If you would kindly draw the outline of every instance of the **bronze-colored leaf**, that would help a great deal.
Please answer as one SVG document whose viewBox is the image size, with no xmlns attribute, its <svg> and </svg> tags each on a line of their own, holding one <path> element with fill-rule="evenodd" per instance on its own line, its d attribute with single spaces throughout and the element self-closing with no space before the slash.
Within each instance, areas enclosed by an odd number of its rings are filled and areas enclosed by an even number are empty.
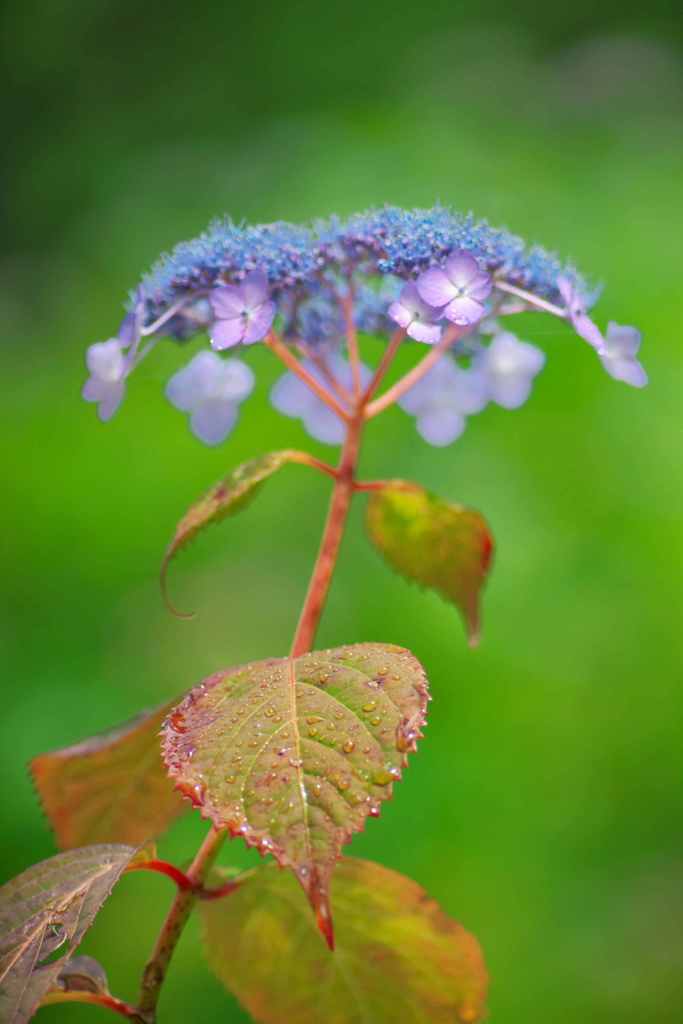
<svg viewBox="0 0 683 1024">
<path fill-rule="evenodd" d="M 314 907 L 322 933 L 333 944 L 328 892 L 329 879 L 342 847 L 362 827 L 368 815 L 376 816 L 422 732 L 428 696 L 423 669 L 409 651 L 392 645 L 360 644 L 288 658 L 257 662 L 214 675 L 195 688 L 171 714 L 165 727 L 164 754 L 169 772 L 181 789 L 217 827 L 225 827 L 264 853 L 272 853 L 281 865 L 292 868 Z"/>
<path fill-rule="evenodd" d="M 442 499 L 414 484 L 401 481 L 389 481 L 386 486 L 371 493 L 367 508 L 366 522 L 370 538 L 391 566 L 410 579 L 433 589 L 455 604 L 462 614 L 472 647 L 478 643 L 480 628 L 479 596 L 490 568 L 494 547 L 493 538 L 485 519 L 479 512 Z"/>
<path fill-rule="evenodd" d="M 139 845 L 161 833 L 187 807 L 173 789 L 161 757 L 159 729 L 175 701 L 152 710 L 144 712 L 127 724 L 66 748 L 38 756 L 31 763 L 30 768 L 45 811 L 53 827 L 60 847 L 66 849 L 94 842 L 121 841 Z"/>
<path fill-rule="evenodd" d="M 201 904 L 206 953 L 213 971 L 260 1024 L 446 1024 L 472 1024 L 483 1019 L 488 978 L 478 942 L 461 925 L 446 915 L 419 885 L 404 876 L 368 861 L 343 857 L 332 880 L 332 899 L 337 927 L 337 946 L 332 956 L 323 947 L 291 877 L 272 866 L 260 866 L 226 899 Z"/>
<path fill-rule="evenodd" d="M 135 852 L 135 848 L 121 845 L 95 845 L 59 854 L 30 868 L 0 888 L 0 1020 L 5 1024 L 26 1024 L 45 994 L 56 986 L 60 974 L 79 944 L 111 890 Z"/>
</svg>

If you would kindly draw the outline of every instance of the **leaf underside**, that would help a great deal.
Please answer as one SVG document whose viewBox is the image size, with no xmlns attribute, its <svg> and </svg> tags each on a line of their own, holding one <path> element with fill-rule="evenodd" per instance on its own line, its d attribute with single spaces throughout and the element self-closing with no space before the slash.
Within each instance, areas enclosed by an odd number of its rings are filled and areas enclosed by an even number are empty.
<svg viewBox="0 0 683 1024">
<path fill-rule="evenodd" d="M 30 768 L 47 817 L 54 829 L 59 846 L 64 850 L 94 842 L 123 842 L 141 844 L 165 830 L 187 807 L 169 781 L 161 756 L 159 729 L 177 700 L 144 713 L 122 727 L 101 734 L 78 744 L 36 757 L 31 763 Z"/>
<path fill-rule="evenodd" d="M 135 848 L 116 844 L 91 846 L 59 854 L 30 868 L 0 888 L 0 1020 L 5 1024 L 23 1024 L 30 1019 L 44 995 L 55 986 L 68 958 L 75 950 L 120 876 L 135 853 Z"/>
<path fill-rule="evenodd" d="M 333 943 L 328 893 L 329 879 L 343 844 L 364 826 L 366 817 L 379 815 L 380 803 L 391 795 L 392 782 L 400 778 L 409 751 L 414 749 L 424 723 L 428 696 L 424 671 L 409 651 L 392 645 L 361 644 L 308 654 L 296 659 L 271 659 L 218 673 L 197 686 L 171 714 L 164 728 L 163 750 L 169 773 L 179 788 L 218 827 L 224 827 L 264 854 L 272 853 L 281 865 L 292 869 L 307 894 L 328 943 Z"/>
<path fill-rule="evenodd" d="M 494 546 L 493 537 L 483 516 L 477 511 L 442 499 L 414 484 L 402 481 L 392 481 L 383 489 L 371 493 L 367 506 L 366 521 L 369 536 L 389 564 L 407 578 L 437 591 L 441 596 L 455 604 L 463 617 L 471 646 L 476 645 L 479 639 L 480 623 L 479 596 L 491 565 Z"/>
<path fill-rule="evenodd" d="M 449 1024 L 481 1021 L 485 1011 L 487 976 L 479 944 L 460 924 L 448 917 L 420 886 L 408 878 L 371 862 L 343 857 L 335 873 L 332 886 L 333 905 L 337 921 L 337 945 L 334 955 L 329 955 L 319 941 L 311 918 L 304 913 L 292 877 L 266 864 L 254 870 L 242 886 L 224 900 L 200 904 L 206 953 L 213 970 L 260 1024 L 321 1024 Z"/>
<path fill-rule="evenodd" d="M 286 464 L 309 461 L 304 453 L 291 450 L 283 450 L 264 455 L 240 465 L 224 479 L 215 485 L 197 502 L 192 506 L 178 524 L 174 536 L 165 553 L 161 569 L 161 586 L 166 606 L 179 617 L 192 617 L 175 609 L 169 598 L 167 588 L 167 576 L 169 565 L 176 555 L 190 543 L 201 530 L 241 511 L 246 507 L 266 480 Z"/>
</svg>

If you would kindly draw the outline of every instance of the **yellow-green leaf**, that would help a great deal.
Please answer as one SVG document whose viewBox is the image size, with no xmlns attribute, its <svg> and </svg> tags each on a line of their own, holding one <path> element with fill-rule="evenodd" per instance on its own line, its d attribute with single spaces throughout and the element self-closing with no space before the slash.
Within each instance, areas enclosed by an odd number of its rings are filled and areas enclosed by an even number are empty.
<svg viewBox="0 0 683 1024">
<path fill-rule="evenodd" d="M 389 481 L 386 486 L 371 493 L 367 507 L 366 522 L 370 538 L 392 567 L 408 578 L 434 590 L 455 604 L 463 616 L 471 645 L 475 646 L 479 639 L 480 623 L 479 597 L 490 567 L 494 548 L 493 538 L 485 519 L 478 511 L 444 500 L 414 484 L 401 481 Z"/>
<path fill-rule="evenodd" d="M 288 658 L 257 662 L 214 675 L 195 688 L 173 712 L 164 728 L 164 754 L 170 775 L 207 818 L 292 869 L 308 895 L 328 944 L 333 942 L 328 893 L 329 879 L 343 844 L 364 826 L 366 817 L 379 815 L 380 803 L 388 797 L 422 731 L 428 698 L 424 671 L 407 650 L 392 645 L 360 644 Z"/>
<path fill-rule="evenodd" d="M 334 953 L 329 953 L 320 942 L 313 922 L 290 876 L 271 866 L 261 866 L 250 873 L 243 885 L 223 900 L 201 903 L 206 953 L 212 970 L 260 1024 L 458 1024 L 472 1024 L 484 1018 L 487 975 L 478 941 L 459 924 L 445 914 L 419 885 L 402 875 L 367 861 L 345 858 L 340 861 L 332 882 L 332 902 L 336 919 L 337 943 Z"/>
</svg>

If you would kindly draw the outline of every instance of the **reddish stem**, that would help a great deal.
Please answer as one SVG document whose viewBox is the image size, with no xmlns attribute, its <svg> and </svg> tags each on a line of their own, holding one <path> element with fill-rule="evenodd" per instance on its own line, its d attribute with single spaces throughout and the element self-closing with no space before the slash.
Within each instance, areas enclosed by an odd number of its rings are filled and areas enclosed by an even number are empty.
<svg viewBox="0 0 683 1024">
<path fill-rule="evenodd" d="M 330 408 L 344 421 L 348 421 L 349 415 L 334 395 L 313 377 L 275 332 L 271 331 L 265 340 L 266 345 L 276 354 L 289 370 L 297 376 Z"/>
<path fill-rule="evenodd" d="M 130 871 L 147 870 L 153 871 L 165 875 L 175 882 L 179 890 L 189 890 L 194 888 L 194 884 L 187 874 L 172 864 L 162 860 L 151 860 L 146 862 L 132 865 Z"/>
<path fill-rule="evenodd" d="M 338 467 L 320 547 L 291 648 L 291 657 L 297 657 L 311 649 L 319 621 L 324 607 L 342 538 L 354 489 L 354 483 L 363 423 L 362 406 L 349 423 Z"/>
<path fill-rule="evenodd" d="M 40 1007 L 59 1003 L 76 1002 L 100 1006 L 113 1011 L 129 1019 L 139 1019 L 139 1013 L 137 1008 L 107 993 L 97 993 L 85 991 L 55 991 L 49 993 L 41 1000 Z"/>
</svg>

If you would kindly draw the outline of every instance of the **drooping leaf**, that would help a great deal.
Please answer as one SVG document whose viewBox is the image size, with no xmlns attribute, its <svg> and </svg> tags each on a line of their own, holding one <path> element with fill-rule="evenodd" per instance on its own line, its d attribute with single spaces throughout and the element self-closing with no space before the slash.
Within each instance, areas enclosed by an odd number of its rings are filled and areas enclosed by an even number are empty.
<svg viewBox="0 0 683 1024">
<path fill-rule="evenodd" d="M 328 943 L 333 942 L 328 895 L 329 878 L 343 844 L 362 828 L 368 815 L 376 816 L 422 732 L 428 696 L 424 671 L 409 651 L 392 645 L 360 644 L 288 658 L 257 662 L 214 675 L 195 688 L 171 714 L 164 729 L 164 754 L 170 775 L 207 818 L 293 869 L 309 898 Z"/>
<path fill-rule="evenodd" d="M 485 520 L 479 512 L 444 500 L 416 485 L 402 481 L 390 481 L 386 487 L 371 493 L 367 507 L 366 522 L 370 537 L 391 566 L 410 579 L 435 590 L 456 605 L 463 617 L 472 647 L 478 643 L 480 625 L 479 596 L 491 564 L 494 547 L 493 537 Z"/>
<path fill-rule="evenodd" d="M 289 463 L 310 463 L 310 456 L 294 450 L 283 450 L 270 453 L 242 464 L 223 480 L 216 484 L 197 502 L 192 506 L 178 524 L 174 536 L 165 553 L 161 570 L 161 583 L 164 600 L 171 611 L 181 617 L 192 617 L 177 611 L 170 601 L 167 591 L 167 574 L 170 563 L 179 551 L 185 548 L 201 530 L 241 511 L 252 499 L 265 481 L 283 466 Z"/>
<path fill-rule="evenodd" d="M 139 845 L 162 832 L 186 807 L 168 778 L 161 756 L 159 729 L 175 701 L 152 710 L 144 712 L 127 724 L 72 746 L 36 757 L 30 766 L 37 790 L 61 848 L 66 849 L 94 842 L 120 841 Z"/>
<path fill-rule="evenodd" d="M 5 1024 L 23 1024 L 28 1021 L 44 995 L 56 985 L 60 972 L 76 949 L 111 890 L 135 852 L 135 848 L 116 844 L 89 846 L 57 855 L 30 868 L 0 888 L 0 1020 Z"/>
<path fill-rule="evenodd" d="M 446 915 L 419 885 L 404 876 L 368 861 L 343 857 L 332 880 L 332 900 L 337 926 L 337 946 L 332 955 L 320 944 L 315 928 L 290 876 L 266 864 L 256 869 L 239 889 L 223 900 L 200 905 L 207 957 L 213 970 L 260 1024 L 397 1024 L 471 1024 L 482 1019 L 488 978 L 478 942 L 462 926 Z"/>
</svg>

